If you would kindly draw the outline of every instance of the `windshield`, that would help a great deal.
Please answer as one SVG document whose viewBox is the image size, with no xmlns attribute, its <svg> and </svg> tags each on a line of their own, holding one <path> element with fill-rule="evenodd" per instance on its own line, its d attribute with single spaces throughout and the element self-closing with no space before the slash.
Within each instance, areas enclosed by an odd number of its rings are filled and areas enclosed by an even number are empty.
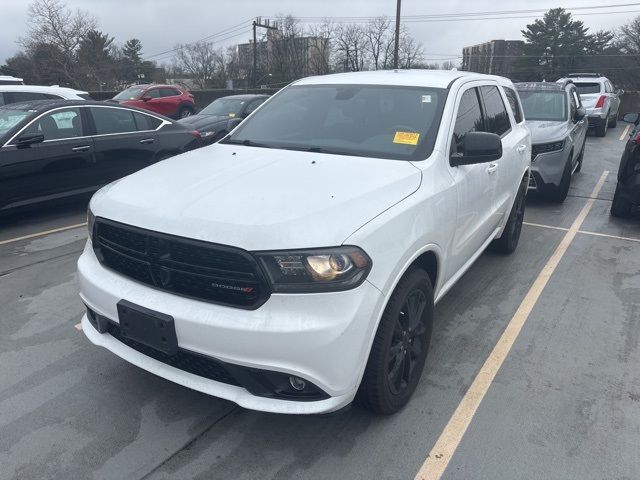
<svg viewBox="0 0 640 480">
<path fill-rule="evenodd" d="M 25 110 L 18 110 L 14 109 L 0 108 L 0 138 L 4 136 L 10 130 L 31 114 L 32 112 Z"/>
<path fill-rule="evenodd" d="M 579 94 L 583 95 L 584 94 L 599 94 L 601 87 L 599 83 L 574 83 Z"/>
<path fill-rule="evenodd" d="M 138 98 L 146 89 L 142 87 L 130 87 L 113 97 L 113 99 L 118 100 L 133 100 Z"/>
<path fill-rule="evenodd" d="M 236 99 L 226 99 L 222 98 L 214 101 L 201 111 L 200 114 L 220 116 L 224 116 L 235 117 L 239 114 L 246 102 L 246 100 Z"/>
<path fill-rule="evenodd" d="M 551 121 L 565 121 L 567 118 L 566 96 L 564 91 L 541 91 L 519 90 L 519 94 L 523 108 L 526 120 Z"/>
<path fill-rule="evenodd" d="M 286 88 L 276 95 L 239 127 L 224 143 L 239 143 L 264 147 L 289 149 L 346 155 L 354 155 L 407 160 L 421 160 L 431 154 L 436 138 L 447 91 L 443 89 L 376 85 L 300 85 Z"/>
</svg>

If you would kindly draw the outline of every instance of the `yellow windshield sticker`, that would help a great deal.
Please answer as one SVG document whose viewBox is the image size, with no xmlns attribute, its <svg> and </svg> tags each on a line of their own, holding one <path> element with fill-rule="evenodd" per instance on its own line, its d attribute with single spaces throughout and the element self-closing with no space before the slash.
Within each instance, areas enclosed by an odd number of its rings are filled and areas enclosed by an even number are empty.
<svg viewBox="0 0 640 480">
<path fill-rule="evenodd" d="M 232 112 L 231 112 L 227 115 L 230 117 L 235 117 L 236 115 L 236 113 Z"/>
<path fill-rule="evenodd" d="M 393 143 L 400 144 L 413 145 L 417 145 L 420 137 L 419 133 L 397 131 L 393 139 Z"/>
</svg>

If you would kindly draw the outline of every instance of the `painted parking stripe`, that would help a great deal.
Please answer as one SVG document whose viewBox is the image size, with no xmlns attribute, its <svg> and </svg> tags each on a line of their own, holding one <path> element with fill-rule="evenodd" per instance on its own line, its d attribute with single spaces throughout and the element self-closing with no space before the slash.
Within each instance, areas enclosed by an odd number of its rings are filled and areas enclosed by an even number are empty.
<svg viewBox="0 0 640 480">
<path fill-rule="evenodd" d="M 625 140 L 628 134 L 630 129 L 630 125 L 627 125 L 623 131 L 619 139 L 621 141 Z"/>
<path fill-rule="evenodd" d="M 74 328 L 79 331 L 82 331 L 82 324 L 80 323 L 74 325 Z"/>
<path fill-rule="evenodd" d="M 86 226 L 88 224 L 85 222 L 83 223 L 77 224 L 58 228 L 40 232 L 35 233 L 23 236 L 0 241 L 0 245 L 3 245 L 29 239 L 47 235 L 49 234 L 56 233 Z"/>
<path fill-rule="evenodd" d="M 591 209 L 609 173 L 605 171 L 600 178 L 586 203 L 566 233 L 551 257 L 541 271 L 512 318 L 507 325 L 505 330 L 464 396 L 415 477 L 415 480 L 439 480 L 444 472 L 470 424 L 479 406 L 513 345 L 551 276 L 554 272 L 579 230 Z"/>
<path fill-rule="evenodd" d="M 602 233 L 583 230 L 579 230 L 578 233 L 588 235 L 601 237 L 635 242 L 640 242 L 640 238 L 621 236 Z M 542 228 L 564 231 L 570 230 L 567 228 L 549 225 L 527 222 L 523 222 L 524 225 Z"/>
</svg>

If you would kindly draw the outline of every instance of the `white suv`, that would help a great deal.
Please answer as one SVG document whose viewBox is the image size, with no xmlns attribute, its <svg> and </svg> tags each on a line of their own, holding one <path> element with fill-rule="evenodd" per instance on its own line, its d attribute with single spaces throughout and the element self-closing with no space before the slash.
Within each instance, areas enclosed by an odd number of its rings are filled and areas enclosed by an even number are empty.
<svg viewBox="0 0 640 480">
<path fill-rule="evenodd" d="M 624 91 L 613 86 L 610 80 L 600 74 L 594 73 L 574 73 L 556 82 L 564 84 L 570 79 L 575 85 L 581 100 L 585 108 L 588 121 L 588 127 L 594 129 L 597 136 L 604 137 L 608 129 L 616 126 L 619 107 L 621 102 L 620 98 L 624 93 Z"/>
<path fill-rule="evenodd" d="M 166 160 L 105 187 L 91 199 L 89 215 L 90 238 L 78 263 L 81 296 L 88 309 L 81 326 L 89 339 L 135 365 L 184 386 L 236 402 L 245 408 L 284 413 L 317 413 L 338 410 L 357 398 L 377 413 L 394 413 L 408 401 L 420 378 L 428 349 L 433 319 L 433 307 L 489 245 L 506 254 L 516 249 L 522 225 L 531 158 L 530 137 L 513 84 L 505 78 L 463 72 L 410 70 L 338 74 L 299 80 L 269 99 L 220 143 Z"/>
<path fill-rule="evenodd" d="M 65 87 L 53 86 L 19 85 L 4 85 L 0 84 L 0 106 L 21 102 L 39 100 L 57 99 L 76 100 L 89 99 L 88 92 Z"/>
</svg>

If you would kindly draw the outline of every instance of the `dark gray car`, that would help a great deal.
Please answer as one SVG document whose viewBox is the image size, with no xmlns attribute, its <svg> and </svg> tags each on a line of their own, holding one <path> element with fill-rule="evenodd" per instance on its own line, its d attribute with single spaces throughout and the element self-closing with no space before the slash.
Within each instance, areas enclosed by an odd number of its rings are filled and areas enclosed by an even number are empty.
<svg viewBox="0 0 640 480">
<path fill-rule="evenodd" d="M 567 196 L 573 172 L 580 171 L 584 155 L 587 126 L 585 119 L 585 111 L 575 86 L 570 80 L 562 84 L 545 82 L 515 83 L 520 97 L 527 126 L 530 128 L 532 137 L 532 174 L 529 187 L 534 189 L 547 198 L 556 202 L 563 202 Z"/>
</svg>

